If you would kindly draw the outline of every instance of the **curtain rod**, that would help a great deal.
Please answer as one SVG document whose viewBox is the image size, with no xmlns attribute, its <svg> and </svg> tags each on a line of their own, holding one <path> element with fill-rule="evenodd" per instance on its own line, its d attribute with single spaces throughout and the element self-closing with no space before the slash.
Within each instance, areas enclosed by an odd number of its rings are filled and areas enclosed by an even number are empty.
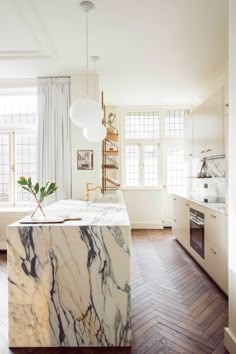
<svg viewBox="0 0 236 354">
<path fill-rule="evenodd" d="M 38 77 L 38 79 L 54 78 L 71 78 L 71 76 L 49 76 L 45 77 Z"/>
</svg>

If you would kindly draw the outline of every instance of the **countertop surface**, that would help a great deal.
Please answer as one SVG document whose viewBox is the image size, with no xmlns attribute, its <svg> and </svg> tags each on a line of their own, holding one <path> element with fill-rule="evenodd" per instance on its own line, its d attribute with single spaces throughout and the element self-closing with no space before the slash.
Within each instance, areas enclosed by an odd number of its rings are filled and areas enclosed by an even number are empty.
<svg viewBox="0 0 236 354">
<path fill-rule="evenodd" d="M 55 217 L 75 218 L 78 217 L 82 220 L 71 221 L 67 221 L 61 224 L 54 224 L 50 223 L 44 224 L 23 224 L 19 222 L 25 219 L 24 218 L 10 225 L 10 227 L 38 226 L 48 226 L 48 225 L 57 227 L 60 226 L 86 226 L 90 225 L 105 226 L 130 226 L 130 223 L 126 207 L 123 198 L 121 191 L 117 191 L 117 198 L 111 199 L 111 201 L 105 202 L 97 201 L 99 202 L 88 202 L 81 200 L 62 200 L 52 204 L 44 209 L 46 215 L 49 219 L 50 216 Z"/>
<path fill-rule="evenodd" d="M 174 193 L 172 194 L 175 195 L 179 197 L 183 198 L 189 201 L 202 206 L 208 208 L 212 210 L 215 210 L 224 214 L 227 214 L 226 205 L 225 203 L 206 203 L 198 201 L 194 199 L 190 196 L 182 194 Z"/>
</svg>

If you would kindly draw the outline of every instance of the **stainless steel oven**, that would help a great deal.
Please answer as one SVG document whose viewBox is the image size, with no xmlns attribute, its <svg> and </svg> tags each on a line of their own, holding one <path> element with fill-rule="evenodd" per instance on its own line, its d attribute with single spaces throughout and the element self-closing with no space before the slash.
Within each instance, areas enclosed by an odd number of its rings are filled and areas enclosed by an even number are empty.
<svg viewBox="0 0 236 354">
<path fill-rule="evenodd" d="M 204 214 L 201 212 L 192 208 L 190 208 L 190 213 L 189 217 L 190 223 L 190 245 L 204 260 L 204 249 L 205 245 L 204 236 Z"/>
</svg>

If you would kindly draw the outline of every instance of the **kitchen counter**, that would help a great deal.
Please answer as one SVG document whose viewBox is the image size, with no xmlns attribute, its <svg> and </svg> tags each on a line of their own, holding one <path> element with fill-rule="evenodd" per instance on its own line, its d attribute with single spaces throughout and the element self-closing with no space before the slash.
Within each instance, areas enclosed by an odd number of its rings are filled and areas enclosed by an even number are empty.
<svg viewBox="0 0 236 354">
<path fill-rule="evenodd" d="M 131 346 L 131 310 L 130 249 L 130 243 L 131 239 L 130 224 L 125 205 L 122 200 L 121 193 L 118 201 L 112 201 L 108 203 L 88 203 L 83 201 L 71 200 L 60 201 L 46 208 L 46 216 L 66 216 L 83 218 L 78 221 L 68 221 L 63 224 L 57 224 L 25 225 L 18 222 L 8 226 L 8 269 L 9 291 L 9 347 L 34 347 L 127 346 Z"/>
<path fill-rule="evenodd" d="M 225 203 L 206 203 L 198 201 L 194 199 L 187 195 L 179 193 L 173 193 L 173 195 L 177 195 L 175 196 L 183 198 L 191 202 L 202 206 L 216 211 L 220 212 L 224 214 L 227 214 L 226 205 Z"/>
</svg>

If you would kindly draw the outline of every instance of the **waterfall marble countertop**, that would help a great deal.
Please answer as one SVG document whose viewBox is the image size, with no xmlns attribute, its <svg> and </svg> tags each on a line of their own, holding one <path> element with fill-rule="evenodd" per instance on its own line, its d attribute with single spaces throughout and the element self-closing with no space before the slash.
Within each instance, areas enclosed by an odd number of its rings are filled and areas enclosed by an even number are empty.
<svg viewBox="0 0 236 354">
<path fill-rule="evenodd" d="M 45 212 L 48 217 L 52 216 L 63 217 L 69 217 L 73 218 L 80 217 L 82 220 L 70 221 L 66 221 L 63 226 L 77 226 L 92 225 L 107 226 L 111 225 L 122 226 L 130 226 L 130 222 L 125 204 L 123 198 L 121 191 L 117 191 L 117 199 L 113 202 L 92 202 L 88 202 L 81 200 L 62 200 L 55 203 L 45 208 Z M 12 226 L 22 226 L 19 221 L 10 225 Z M 54 224 L 54 226 L 62 226 L 61 224 Z"/>
<path fill-rule="evenodd" d="M 35 224 L 25 225 L 18 222 L 8 226 L 8 269 L 9 317 L 9 347 L 115 347 L 131 346 L 131 271 L 130 258 L 131 228 L 125 205 L 120 194 L 120 200 L 113 203 L 89 203 L 73 200 L 64 200 L 49 206 L 46 210 L 47 216 L 59 216 L 82 217 L 81 221 L 68 221 L 62 224 Z"/>
</svg>

